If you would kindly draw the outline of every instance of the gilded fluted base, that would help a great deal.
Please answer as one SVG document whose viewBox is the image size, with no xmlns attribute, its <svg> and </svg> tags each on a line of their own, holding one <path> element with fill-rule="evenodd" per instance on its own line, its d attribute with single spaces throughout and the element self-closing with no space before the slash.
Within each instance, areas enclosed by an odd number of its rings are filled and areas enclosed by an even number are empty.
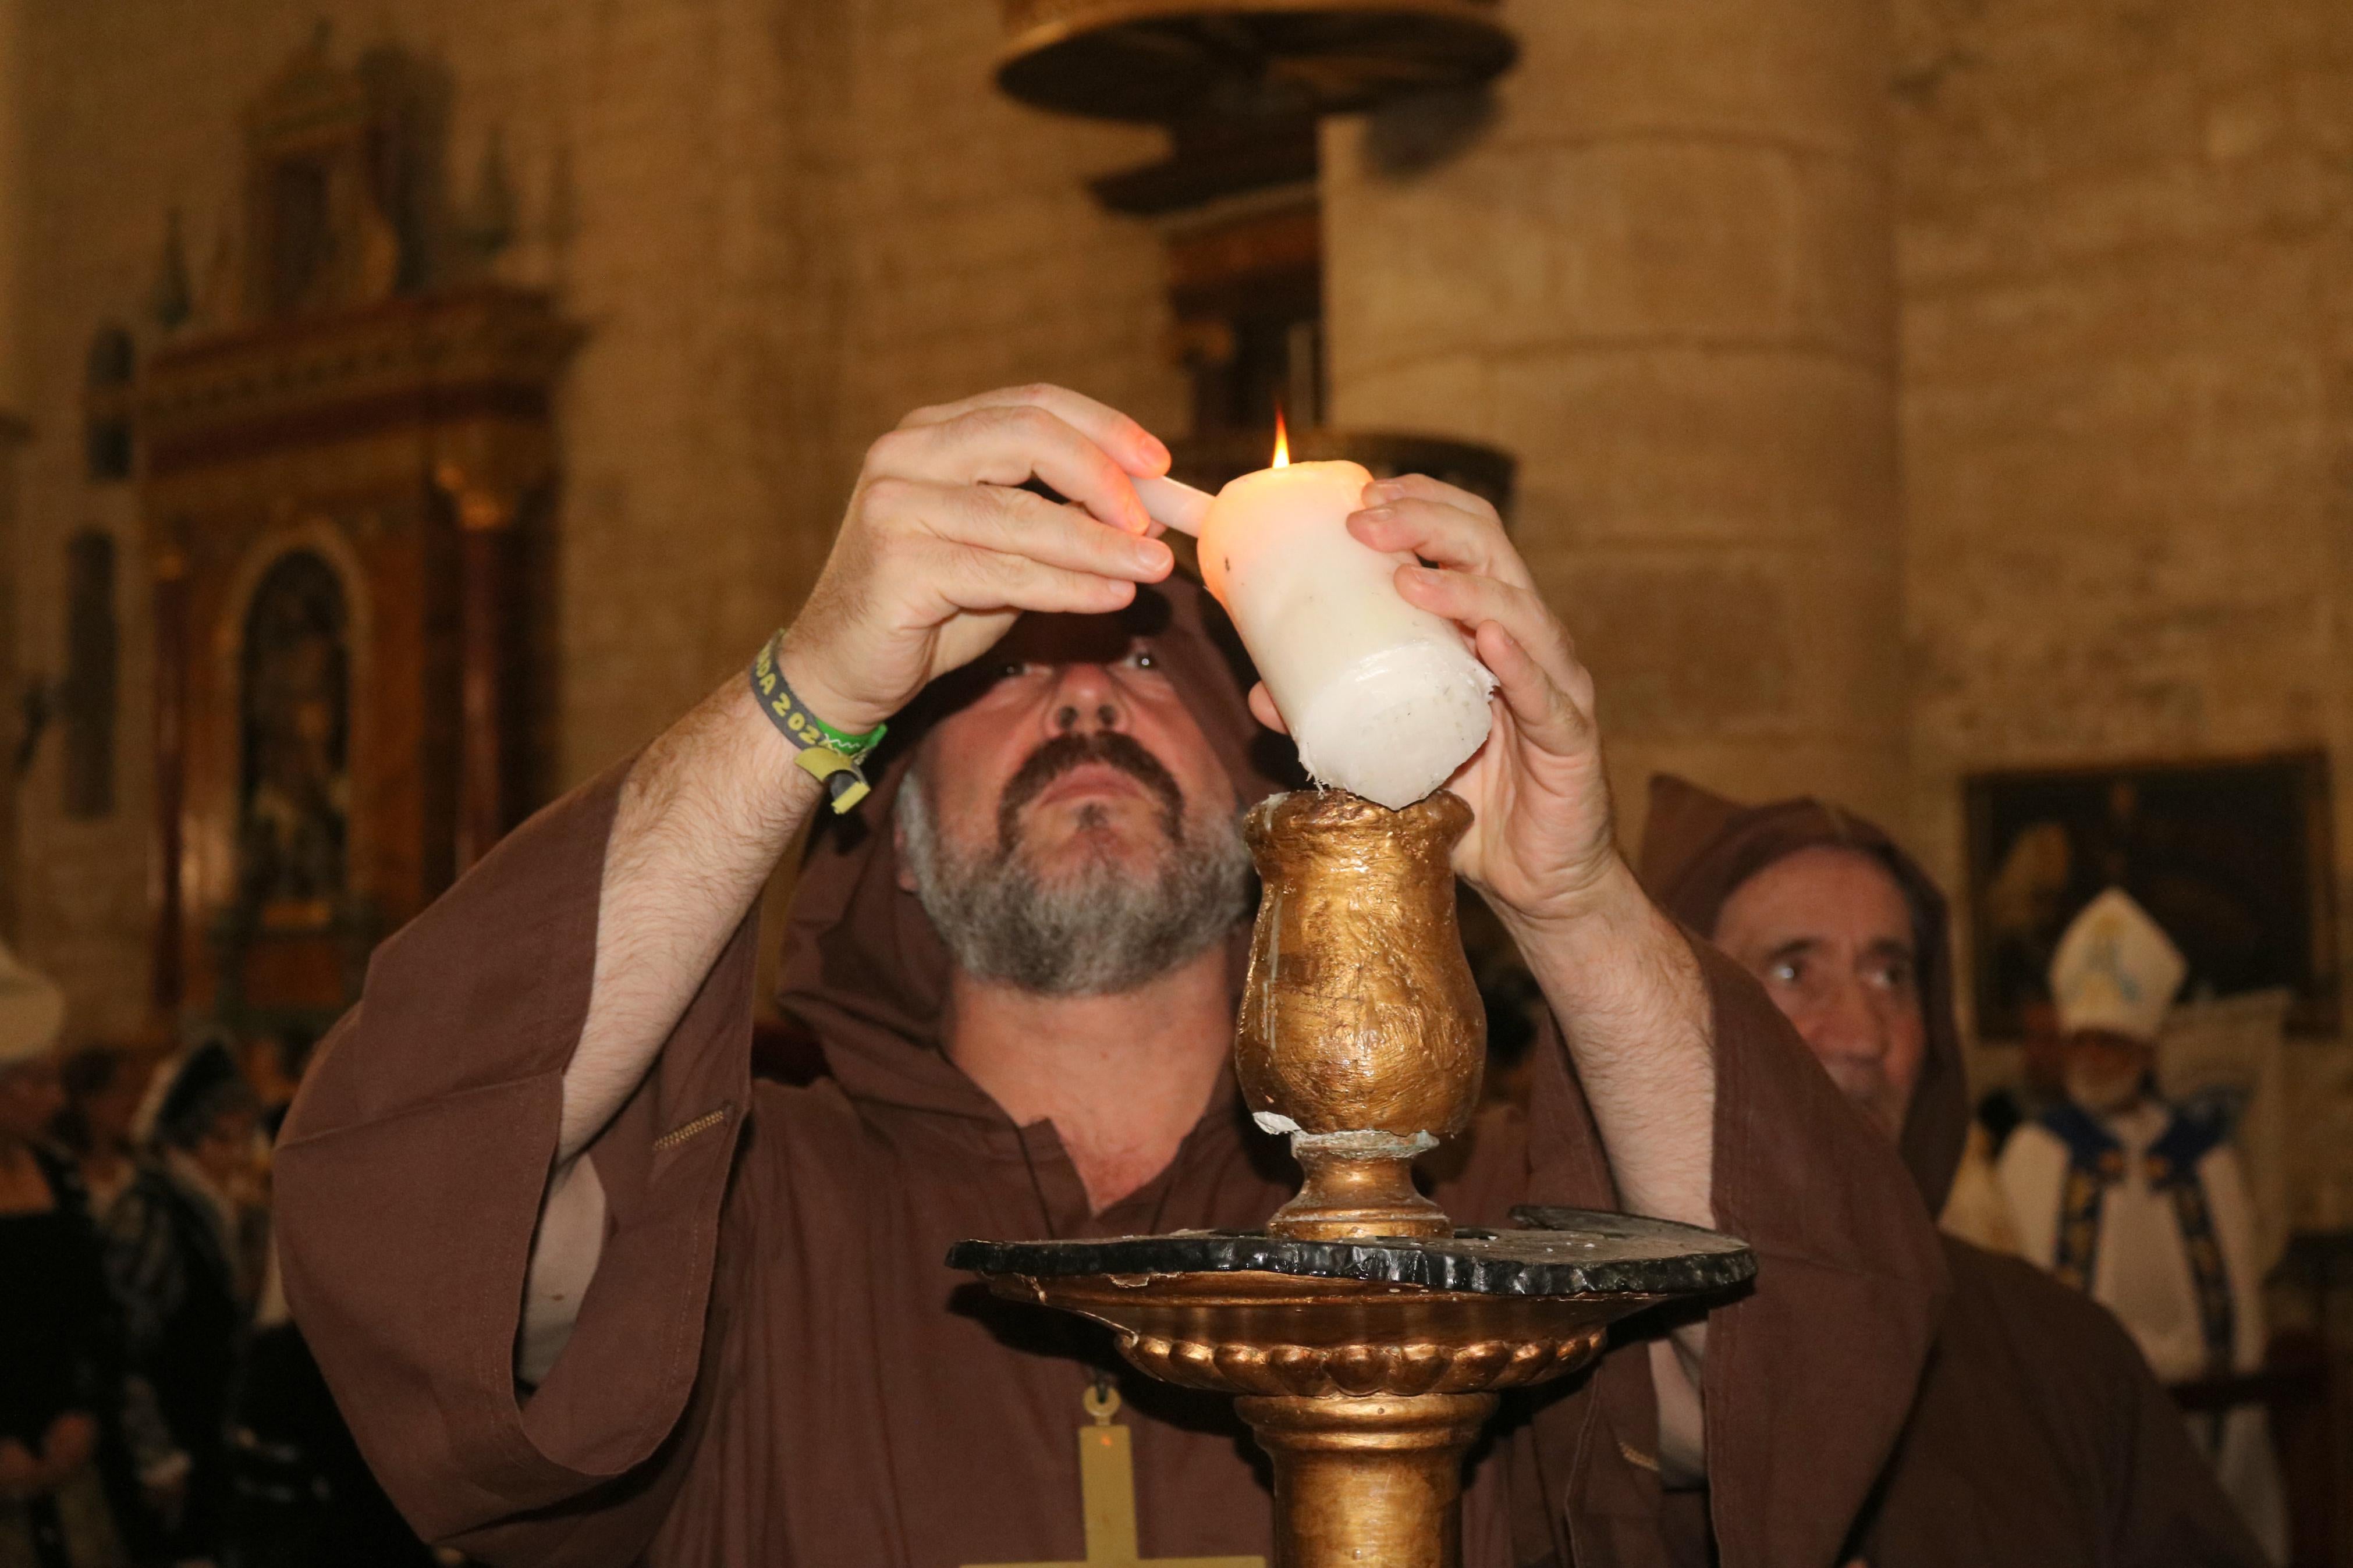
<svg viewBox="0 0 2353 1568">
<path fill-rule="evenodd" d="M 1460 1568 L 1461 1472 L 1468 1452 L 1499 1402 L 1496 1391 L 1540 1383 L 1583 1367 L 1603 1349 L 1609 1321 L 1653 1300 L 1637 1296 L 1532 1297 L 1441 1291 L 1389 1283 L 1246 1271 L 1048 1279 L 1000 1277 L 991 1282 L 1000 1294 L 1082 1314 L 1112 1326 L 1124 1358 L 1148 1375 L 1175 1384 L 1241 1394 L 1236 1407 L 1272 1461 L 1277 1568 Z"/>
<path fill-rule="evenodd" d="M 1275 1563 L 1282 1568 L 1457 1568 L 1461 1561 L 1461 1499 L 1464 1458 L 1499 1402 L 1493 1394 L 1329 1399 L 1252 1396 L 1237 1400 L 1237 1408 L 1272 1462 L 1276 1504 Z"/>
<path fill-rule="evenodd" d="M 1088 1316 L 1113 1328 L 1124 1359 L 1154 1378 L 1193 1387 L 1242 1395 L 1317 1398 L 1411 1397 L 1489 1392 L 1536 1384 L 1575 1370 L 1599 1352 L 1609 1322 L 1655 1299 L 1632 1296 L 1553 1298 L 1477 1294 L 1347 1279 L 1311 1279 L 1265 1271 L 1044 1279 L 1008 1278 L 991 1281 L 998 1294 Z"/>
<path fill-rule="evenodd" d="M 1734 1287 L 1754 1276 L 1755 1258 L 1730 1237 L 1633 1216 L 1549 1209 L 1527 1213 L 1540 1229 L 1430 1236 L 1350 1236 L 1348 1208 L 1394 1209 L 1406 1195 L 1370 1174 L 1361 1191 L 1346 1174 L 1321 1184 L 1337 1237 L 1199 1231 L 1095 1241 L 959 1242 L 947 1262 L 980 1274 L 998 1296 L 1081 1314 L 1110 1326 L 1130 1363 L 1160 1381 L 1239 1395 L 1237 1408 L 1273 1462 L 1278 1568 L 1454 1568 L 1460 1558 L 1460 1493 L 1464 1457 L 1502 1392 L 1574 1373 L 1600 1353 L 1612 1321 L 1665 1300 Z"/>
</svg>

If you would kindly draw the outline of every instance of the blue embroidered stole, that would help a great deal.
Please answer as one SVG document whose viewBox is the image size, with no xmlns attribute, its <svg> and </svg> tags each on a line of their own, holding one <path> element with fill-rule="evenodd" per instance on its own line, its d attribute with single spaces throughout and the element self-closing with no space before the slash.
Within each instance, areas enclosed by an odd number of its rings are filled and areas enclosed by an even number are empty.
<svg viewBox="0 0 2353 1568">
<path fill-rule="evenodd" d="M 2210 1371 L 2220 1375 L 2234 1369 L 2235 1314 L 2228 1275 L 2198 1166 L 2223 1141 L 2228 1127 L 2219 1107 L 2176 1107 L 2168 1126 L 2141 1158 L 2150 1188 L 2169 1196 L 2190 1268 Z M 2063 1282 L 2089 1294 L 2095 1276 L 2105 1192 L 2126 1175 L 2126 1155 L 2118 1142 L 2099 1121 L 2073 1102 L 2063 1102 L 2046 1111 L 2038 1121 L 2064 1143 L 2070 1161 L 2063 1184 L 2053 1273 Z"/>
</svg>

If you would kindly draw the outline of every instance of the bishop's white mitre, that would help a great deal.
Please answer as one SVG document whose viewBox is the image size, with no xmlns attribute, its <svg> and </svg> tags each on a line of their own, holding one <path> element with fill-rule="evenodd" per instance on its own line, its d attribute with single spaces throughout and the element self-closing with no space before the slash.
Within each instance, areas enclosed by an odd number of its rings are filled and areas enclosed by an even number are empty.
<svg viewBox="0 0 2353 1568">
<path fill-rule="evenodd" d="M 2081 910 L 2060 941 L 2048 974 L 2061 1029 L 2066 1033 L 2093 1028 L 2153 1042 L 2188 972 L 2188 963 L 2160 926 L 2124 890 L 2110 887 Z"/>
<path fill-rule="evenodd" d="M 24 963 L 4 943 L 0 943 L 0 1068 L 33 1059 L 51 1051 L 62 1028 L 65 1008 L 63 992 L 49 979 Z"/>
</svg>

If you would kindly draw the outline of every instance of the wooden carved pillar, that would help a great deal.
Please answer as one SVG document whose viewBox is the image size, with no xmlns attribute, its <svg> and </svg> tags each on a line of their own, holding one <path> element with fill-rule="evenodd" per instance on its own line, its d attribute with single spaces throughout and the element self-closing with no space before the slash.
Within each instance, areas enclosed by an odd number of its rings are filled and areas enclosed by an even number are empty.
<svg viewBox="0 0 2353 1568">
<path fill-rule="evenodd" d="M 512 824 L 513 803 L 507 731 L 512 720 L 514 534 L 518 500 L 508 489 L 473 482 L 454 465 L 444 465 L 437 477 L 458 513 L 460 552 L 460 710 L 459 771 L 454 868 L 460 875 L 487 853 Z"/>
<path fill-rule="evenodd" d="M 177 952 L 158 950 L 157 994 L 248 1032 L 313 1037 L 354 999 L 367 946 L 417 914 L 513 822 L 522 805 L 522 625 L 517 606 L 532 505 L 554 488 L 553 388 L 578 335 L 538 293 L 484 285 L 303 311 L 231 331 L 183 338 L 150 358 L 139 389 L 142 508 L 162 531 L 151 546 L 160 579 L 172 546 L 186 552 L 185 584 L 158 582 L 159 927 L 179 931 Z"/>
<path fill-rule="evenodd" d="M 169 1032 L 186 994 L 184 964 L 184 811 L 187 759 L 185 659 L 188 656 L 188 559 L 176 524 L 164 524 L 153 561 L 154 671 L 154 871 L 152 898 L 154 912 L 151 975 L 152 1026 Z"/>
</svg>

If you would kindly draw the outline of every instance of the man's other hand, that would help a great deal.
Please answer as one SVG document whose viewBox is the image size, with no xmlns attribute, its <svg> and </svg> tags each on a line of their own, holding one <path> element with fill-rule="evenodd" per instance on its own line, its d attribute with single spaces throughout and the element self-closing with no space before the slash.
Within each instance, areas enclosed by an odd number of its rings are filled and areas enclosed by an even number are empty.
<svg viewBox="0 0 2353 1568">
<path fill-rule="evenodd" d="M 1499 682 L 1494 723 L 1485 745 L 1447 784 L 1473 808 L 1476 821 L 1454 851 L 1455 869 L 1482 891 L 1506 919 L 1538 927 L 1571 920 L 1632 884 L 1613 845 L 1610 805 L 1594 718 L 1594 681 L 1576 655 L 1570 636 L 1545 604 L 1492 504 L 1470 492 L 1419 475 L 1372 483 L 1347 526 L 1357 539 L 1377 550 L 1411 552 L 1421 563 L 1399 566 L 1396 581 L 1403 598 L 1461 625 Z M 1274 728 L 1283 727 L 1262 685 L 1251 692 L 1253 712 Z"/>
<path fill-rule="evenodd" d="M 1042 385 L 1002 391 L 914 412 L 870 448 L 843 523 L 818 582 L 779 650 L 786 679 L 814 714 L 837 727 L 860 732 L 897 713 L 933 678 L 965 664 L 997 642 L 1021 611 L 1109 613 L 1131 603 L 1136 584 L 1161 581 L 1174 563 L 1168 548 L 1155 539 L 1133 479 L 1166 472 L 1168 449 L 1130 417 L 1072 391 Z M 1070 500 L 1060 505 L 1017 488 L 1035 479 Z"/>
</svg>

